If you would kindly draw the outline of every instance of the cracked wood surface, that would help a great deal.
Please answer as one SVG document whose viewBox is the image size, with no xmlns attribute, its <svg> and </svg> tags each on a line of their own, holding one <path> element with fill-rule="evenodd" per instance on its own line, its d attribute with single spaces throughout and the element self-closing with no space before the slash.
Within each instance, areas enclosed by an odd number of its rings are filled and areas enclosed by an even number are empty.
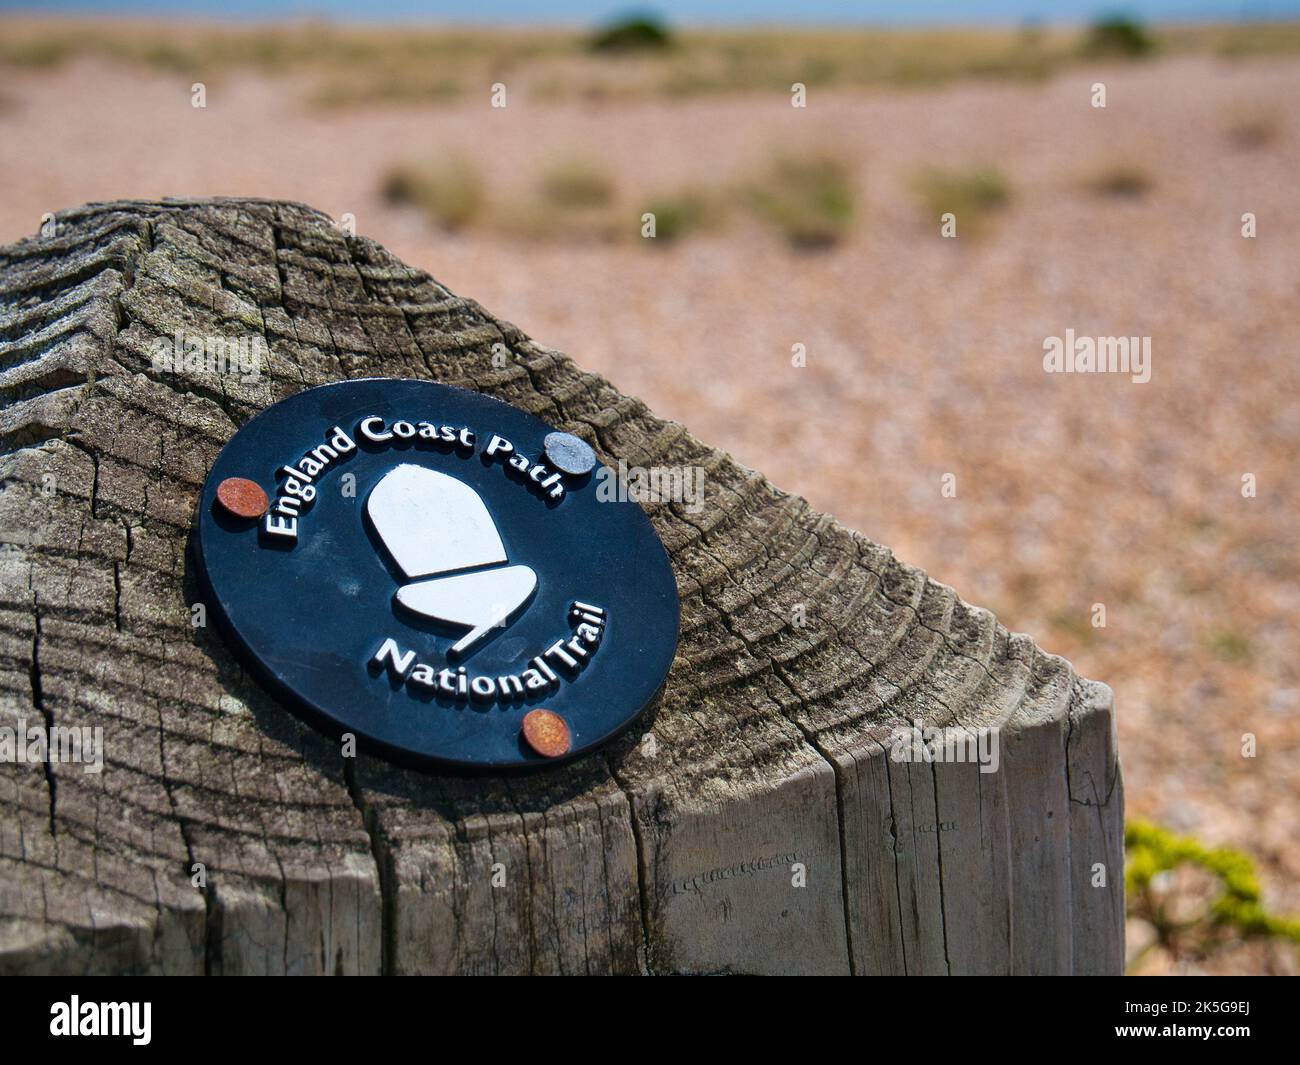
<svg viewBox="0 0 1300 1065">
<path fill-rule="evenodd" d="M 534 972 L 1119 973 L 1123 946 L 1122 798 L 1111 693 L 919 572 L 572 363 L 312 209 L 282 202 L 221 200 L 97 204 L 59 214 L 55 232 L 0 250 L 0 724 L 104 727 L 105 765 L 98 775 L 73 765 L 0 764 L 0 971 L 216 973 Z M 696 515 L 668 502 L 646 507 L 672 559 L 682 601 L 682 640 L 664 691 L 627 737 L 573 765 L 526 776 L 473 778 L 403 770 L 365 755 L 350 760 L 253 683 L 213 630 L 191 624 L 196 591 L 187 545 L 199 489 L 213 458 L 239 425 L 268 404 L 313 384 L 370 375 L 432 379 L 493 394 L 589 441 L 608 464 L 704 466 L 707 506 Z M 211 336 L 265 336 L 271 366 L 258 381 L 152 369 L 150 342 L 179 330 Z M 999 769 L 890 759 L 894 730 L 911 725 L 1001 728 Z"/>
</svg>

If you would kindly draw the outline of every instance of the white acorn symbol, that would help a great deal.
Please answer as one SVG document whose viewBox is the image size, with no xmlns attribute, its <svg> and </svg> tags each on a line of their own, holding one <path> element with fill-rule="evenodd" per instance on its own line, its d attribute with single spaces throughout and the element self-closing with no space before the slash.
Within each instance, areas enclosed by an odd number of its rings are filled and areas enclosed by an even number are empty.
<svg viewBox="0 0 1300 1065">
<path fill-rule="evenodd" d="M 458 479 L 421 466 L 401 464 L 385 475 L 370 493 L 366 508 L 378 536 L 410 583 L 398 588 L 395 601 L 415 614 L 471 630 L 450 648 L 450 655 L 463 655 L 495 627 L 503 627 L 533 593 L 538 580 L 532 568 L 521 565 L 500 566 L 508 560 L 499 532 L 482 499 L 474 489 Z"/>
</svg>

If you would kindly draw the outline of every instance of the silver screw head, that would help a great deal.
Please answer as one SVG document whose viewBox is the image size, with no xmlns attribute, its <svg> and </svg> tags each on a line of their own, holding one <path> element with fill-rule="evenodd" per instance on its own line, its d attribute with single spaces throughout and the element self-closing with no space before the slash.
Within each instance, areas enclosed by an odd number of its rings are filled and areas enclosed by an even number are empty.
<svg viewBox="0 0 1300 1065">
<path fill-rule="evenodd" d="M 561 471 L 574 476 L 579 476 L 590 472 L 596 464 L 596 455 L 592 448 L 580 438 L 572 434 L 561 432 L 550 432 L 544 439 L 544 451 L 551 464 Z"/>
</svg>

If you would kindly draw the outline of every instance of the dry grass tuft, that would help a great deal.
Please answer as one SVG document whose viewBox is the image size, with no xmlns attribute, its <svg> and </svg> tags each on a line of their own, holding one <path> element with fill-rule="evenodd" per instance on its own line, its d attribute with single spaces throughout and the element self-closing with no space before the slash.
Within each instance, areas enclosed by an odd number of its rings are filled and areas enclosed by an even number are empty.
<svg viewBox="0 0 1300 1065">
<path fill-rule="evenodd" d="M 976 236 L 986 231 L 994 213 L 1004 208 L 1010 200 L 1010 185 L 999 170 L 989 165 L 963 169 L 930 168 L 918 175 L 912 183 L 927 218 L 937 221 L 948 212 L 955 216 L 958 236 Z"/>
<path fill-rule="evenodd" d="M 1086 175 L 1082 182 L 1083 186 L 1095 195 L 1120 199 L 1138 199 L 1149 193 L 1155 187 L 1154 179 L 1146 169 L 1137 164 L 1125 161 L 1105 165 Z"/>
<path fill-rule="evenodd" d="M 1243 150 L 1258 150 L 1267 147 L 1278 139 L 1283 127 L 1282 117 L 1276 110 L 1255 105 L 1242 105 L 1228 116 L 1224 130 L 1225 135 L 1232 144 Z"/>
<path fill-rule="evenodd" d="M 773 159 L 765 176 L 749 190 L 749 199 L 757 214 L 777 229 L 792 246 L 809 250 L 829 247 L 842 241 L 851 229 L 855 214 L 851 167 L 846 162 L 830 154 L 780 155 Z"/>
<path fill-rule="evenodd" d="M 538 184 L 538 191 L 545 202 L 559 209 L 582 210 L 609 206 L 614 200 L 616 188 L 614 180 L 603 166 L 593 160 L 575 157 L 556 164 L 543 173 Z"/>
<path fill-rule="evenodd" d="M 384 177 L 381 194 L 390 202 L 413 205 L 421 209 L 436 224 L 445 229 L 458 231 L 481 219 L 487 200 L 484 179 L 475 167 L 462 160 L 452 160 L 433 167 L 407 164 L 394 168 Z"/>
</svg>

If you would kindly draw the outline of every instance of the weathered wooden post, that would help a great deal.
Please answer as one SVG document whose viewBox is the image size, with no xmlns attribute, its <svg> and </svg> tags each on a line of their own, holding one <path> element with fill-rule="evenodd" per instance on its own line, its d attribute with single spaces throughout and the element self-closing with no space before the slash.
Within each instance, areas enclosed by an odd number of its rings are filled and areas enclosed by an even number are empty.
<svg viewBox="0 0 1300 1065">
<path fill-rule="evenodd" d="M 258 200 L 103 203 L 60 214 L 56 232 L 0 250 L 0 534 L 0 726 L 103 727 L 104 768 L 18 758 L 14 741 L 0 769 L 0 972 L 337 973 L 414 972 L 1119 973 L 1123 950 L 1122 801 L 1111 693 L 873 544 L 488 313 L 304 206 Z M 200 485 L 222 444 L 258 410 L 311 384 L 374 375 L 434 379 L 489 393 L 589 441 L 607 463 L 705 467 L 706 505 L 697 515 L 672 502 L 646 505 L 675 571 L 683 611 L 680 645 L 663 695 L 632 731 L 597 755 L 530 775 L 480 777 L 403 769 L 371 756 L 343 757 L 336 743 L 286 712 L 243 668 L 204 619 L 188 547 Z M 179 330 L 266 338 L 270 368 L 255 379 L 154 367 L 152 343 Z M 970 730 L 995 761 L 919 760 L 910 729 Z"/>
</svg>

